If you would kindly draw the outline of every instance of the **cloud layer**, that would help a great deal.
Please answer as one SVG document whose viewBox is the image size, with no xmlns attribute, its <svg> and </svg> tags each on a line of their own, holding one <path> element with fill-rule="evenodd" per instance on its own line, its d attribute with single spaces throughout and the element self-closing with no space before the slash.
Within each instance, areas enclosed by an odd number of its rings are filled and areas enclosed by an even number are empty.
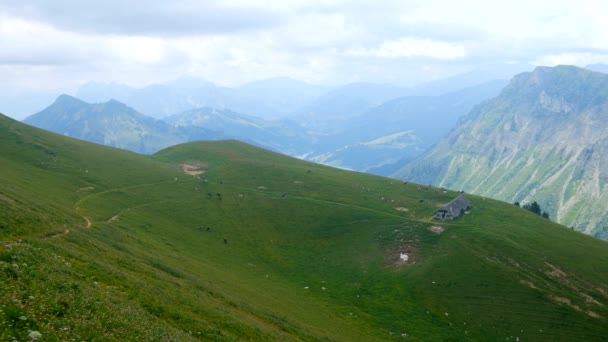
<svg viewBox="0 0 608 342">
<path fill-rule="evenodd" d="M 337 84 L 358 81 L 394 82 L 405 84 L 415 84 L 458 73 L 486 64 L 516 61 L 552 65 L 564 63 L 581 65 L 608 61 L 608 23 L 602 15 L 608 11 L 608 4 L 601 0 L 573 1 L 527 1 L 517 0 L 506 2 L 464 0 L 458 2 L 437 0 L 391 1 L 296 0 L 255 2 L 242 0 L 208 1 L 116 1 L 35 0 L 25 1 L 0 0 L 0 76 L 14 86 L 46 88 L 74 87 L 89 80 L 122 82 L 138 86 L 177 78 L 181 75 L 195 76 L 226 84 L 237 84 L 252 80 L 278 76 L 288 76 L 316 83 Z"/>
</svg>

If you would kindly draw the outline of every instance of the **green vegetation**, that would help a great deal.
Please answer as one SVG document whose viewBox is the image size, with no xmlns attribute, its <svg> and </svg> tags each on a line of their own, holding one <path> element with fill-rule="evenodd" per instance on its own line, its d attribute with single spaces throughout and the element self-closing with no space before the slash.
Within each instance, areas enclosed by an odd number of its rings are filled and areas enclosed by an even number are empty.
<svg viewBox="0 0 608 342">
<path fill-rule="evenodd" d="M 535 201 L 557 222 L 594 236 L 608 239 L 608 214 L 605 204 L 608 200 L 608 193 L 605 189 L 608 179 L 605 156 L 608 151 L 608 126 L 605 117 L 608 89 L 608 75 L 572 66 L 538 67 L 533 72 L 516 75 L 498 97 L 480 104 L 467 116 L 463 118 L 455 129 L 423 156 L 393 174 L 396 178 L 457 189 L 510 202 L 518 201 L 525 203 Z"/>
<path fill-rule="evenodd" d="M 506 340 L 526 339 L 540 341 L 603 340 L 608 331 L 608 243 L 573 231 L 509 204 L 467 194 L 473 205 L 469 214 L 449 223 L 431 220 L 432 212 L 458 195 L 454 192 L 357 173 L 338 170 L 282 156 L 235 141 L 192 143 L 171 147 L 150 157 L 79 141 L 35 129 L 0 116 L 0 340 L 29 340 L 37 331 L 43 340 L 203 340 L 226 341 L 246 340 L 343 341 L 400 340 L 417 341 Z"/>
</svg>

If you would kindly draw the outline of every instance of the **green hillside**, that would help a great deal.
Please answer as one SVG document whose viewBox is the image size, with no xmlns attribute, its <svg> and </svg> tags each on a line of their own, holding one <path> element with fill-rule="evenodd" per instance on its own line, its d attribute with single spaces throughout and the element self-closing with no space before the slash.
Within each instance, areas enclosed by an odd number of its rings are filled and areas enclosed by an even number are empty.
<svg viewBox="0 0 608 342">
<path fill-rule="evenodd" d="M 430 220 L 435 210 L 458 195 L 454 192 L 358 173 L 344 171 L 297 160 L 234 141 L 192 143 L 171 147 L 150 157 L 83 142 L 40 130 L 0 116 L 0 340 L 29 340 L 40 332 L 42 340 L 257 341 L 392 341 L 529 340 L 542 341 L 603 340 L 608 330 L 608 244 L 558 225 L 509 204 L 470 195 L 472 206 L 470 213 L 450 223 Z"/>
<path fill-rule="evenodd" d="M 608 176 L 608 119 L 608 75 L 572 66 L 552 67 L 538 67 L 534 71 L 517 75 L 498 97 L 481 104 L 460 121 L 459 125 L 423 156 L 405 166 L 393 175 L 398 178 L 457 189 L 510 202 L 531 203 L 536 200 L 552 219 L 564 225 L 597 237 L 608 239 L 608 213 L 606 209 Z"/>
</svg>

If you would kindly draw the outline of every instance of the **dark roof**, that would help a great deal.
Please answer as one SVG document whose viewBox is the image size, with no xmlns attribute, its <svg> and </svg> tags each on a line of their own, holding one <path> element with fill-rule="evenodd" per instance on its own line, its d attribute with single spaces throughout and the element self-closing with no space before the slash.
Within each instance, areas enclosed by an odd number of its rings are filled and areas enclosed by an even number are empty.
<svg viewBox="0 0 608 342">
<path fill-rule="evenodd" d="M 440 207 L 439 211 L 444 210 L 453 213 L 457 216 L 458 216 L 461 210 L 467 210 L 470 206 L 470 201 L 463 195 L 459 195 L 459 196 L 441 208 Z"/>
</svg>

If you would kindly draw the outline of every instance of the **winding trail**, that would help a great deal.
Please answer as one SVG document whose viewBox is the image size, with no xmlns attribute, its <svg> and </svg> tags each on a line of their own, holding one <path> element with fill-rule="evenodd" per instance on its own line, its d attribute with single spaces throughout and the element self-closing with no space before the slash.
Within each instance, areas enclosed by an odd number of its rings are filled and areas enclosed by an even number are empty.
<svg viewBox="0 0 608 342">
<path fill-rule="evenodd" d="M 100 192 L 90 194 L 82 198 L 75 203 L 73 207 L 77 208 L 84 202 L 91 198 L 103 195 L 114 192 L 128 190 L 136 188 L 154 186 L 164 184 L 174 183 L 177 182 L 185 180 L 174 179 L 169 181 L 164 181 L 153 183 L 148 183 L 129 186 L 121 188 L 115 188 Z"/>
</svg>

